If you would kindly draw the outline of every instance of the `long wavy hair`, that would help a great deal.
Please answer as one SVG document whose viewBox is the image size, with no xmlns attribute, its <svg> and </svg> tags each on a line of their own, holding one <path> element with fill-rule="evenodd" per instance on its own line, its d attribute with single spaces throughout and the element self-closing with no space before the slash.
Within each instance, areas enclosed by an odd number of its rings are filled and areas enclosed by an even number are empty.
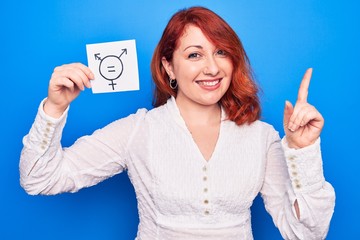
<svg viewBox="0 0 360 240">
<path fill-rule="evenodd" d="M 233 121 L 238 125 L 246 123 L 251 123 L 259 119 L 261 111 L 258 95 L 258 88 L 254 80 L 251 67 L 247 55 L 239 38 L 232 28 L 219 16 L 209 9 L 202 7 L 193 7 L 181 10 L 174 14 L 171 18 L 163 32 L 162 36 L 154 52 L 151 64 L 152 77 L 155 84 L 153 103 L 154 107 L 160 106 L 166 103 L 171 96 L 177 97 L 177 89 L 170 89 L 168 76 L 162 64 L 161 58 L 165 57 L 168 62 L 172 61 L 174 51 L 178 46 L 179 40 L 184 33 L 187 26 L 192 25 L 201 29 L 205 36 L 217 47 L 226 51 L 231 59 L 233 66 L 233 70 L 232 79 L 229 88 L 219 102 L 226 112 L 228 119 Z"/>
</svg>

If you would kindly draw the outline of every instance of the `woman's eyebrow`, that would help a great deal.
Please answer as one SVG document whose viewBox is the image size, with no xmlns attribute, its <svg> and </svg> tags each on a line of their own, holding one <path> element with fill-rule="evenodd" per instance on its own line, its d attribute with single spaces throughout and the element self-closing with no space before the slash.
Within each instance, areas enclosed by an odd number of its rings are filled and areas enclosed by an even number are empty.
<svg viewBox="0 0 360 240">
<path fill-rule="evenodd" d="M 204 48 L 200 45 L 189 45 L 191 46 L 187 46 L 183 51 L 185 51 L 189 48 L 194 47 L 199 49 L 203 49 Z"/>
</svg>

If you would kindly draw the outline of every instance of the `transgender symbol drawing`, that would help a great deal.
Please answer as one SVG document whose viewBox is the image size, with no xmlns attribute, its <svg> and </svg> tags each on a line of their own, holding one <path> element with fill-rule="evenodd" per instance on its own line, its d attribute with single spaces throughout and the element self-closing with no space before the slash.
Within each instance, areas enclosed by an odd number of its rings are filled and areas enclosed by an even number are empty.
<svg viewBox="0 0 360 240">
<path fill-rule="evenodd" d="M 122 49 L 122 53 L 118 56 L 114 55 L 108 55 L 102 58 L 100 57 L 100 53 L 98 53 L 94 54 L 95 58 L 95 60 L 100 60 L 99 68 L 99 72 L 102 77 L 110 82 L 108 85 L 112 87 L 112 90 L 115 90 L 114 86 L 117 85 L 114 81 L 118 79 L 122 74 L 124 69 L 123 67 L 123 63 L 121 59 L 121 57 L 124 53 L 127 54 L 127 49 L 125 48 L 126 49 Z"/>
</svg>

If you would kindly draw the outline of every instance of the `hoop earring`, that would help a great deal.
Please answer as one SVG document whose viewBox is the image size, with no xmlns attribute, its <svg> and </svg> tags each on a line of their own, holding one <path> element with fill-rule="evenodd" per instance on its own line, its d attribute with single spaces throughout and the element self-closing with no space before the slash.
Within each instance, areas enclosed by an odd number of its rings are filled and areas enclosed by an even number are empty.
<svg viewBox="0 0 360 240">
<path fill-rule="evenodd" d="M 171 89 L 175 90 L 176 89 L 178 85 L 176 79 L 171 79 L 169 76 L 169 85 Z"/>
</svg>

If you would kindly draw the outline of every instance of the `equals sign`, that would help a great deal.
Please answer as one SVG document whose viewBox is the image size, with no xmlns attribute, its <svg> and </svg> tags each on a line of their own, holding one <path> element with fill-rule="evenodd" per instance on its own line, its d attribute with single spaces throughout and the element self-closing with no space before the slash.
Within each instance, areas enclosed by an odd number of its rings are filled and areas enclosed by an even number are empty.
<svg viewBox="0 0 360 240">
<path fill-rule="evenodd" d="M 115 72 L 115 68 L 114 70 L 115 66 L 108 66 L 107 69 L 108 67 L 108 72 Z"/>
</svg>

